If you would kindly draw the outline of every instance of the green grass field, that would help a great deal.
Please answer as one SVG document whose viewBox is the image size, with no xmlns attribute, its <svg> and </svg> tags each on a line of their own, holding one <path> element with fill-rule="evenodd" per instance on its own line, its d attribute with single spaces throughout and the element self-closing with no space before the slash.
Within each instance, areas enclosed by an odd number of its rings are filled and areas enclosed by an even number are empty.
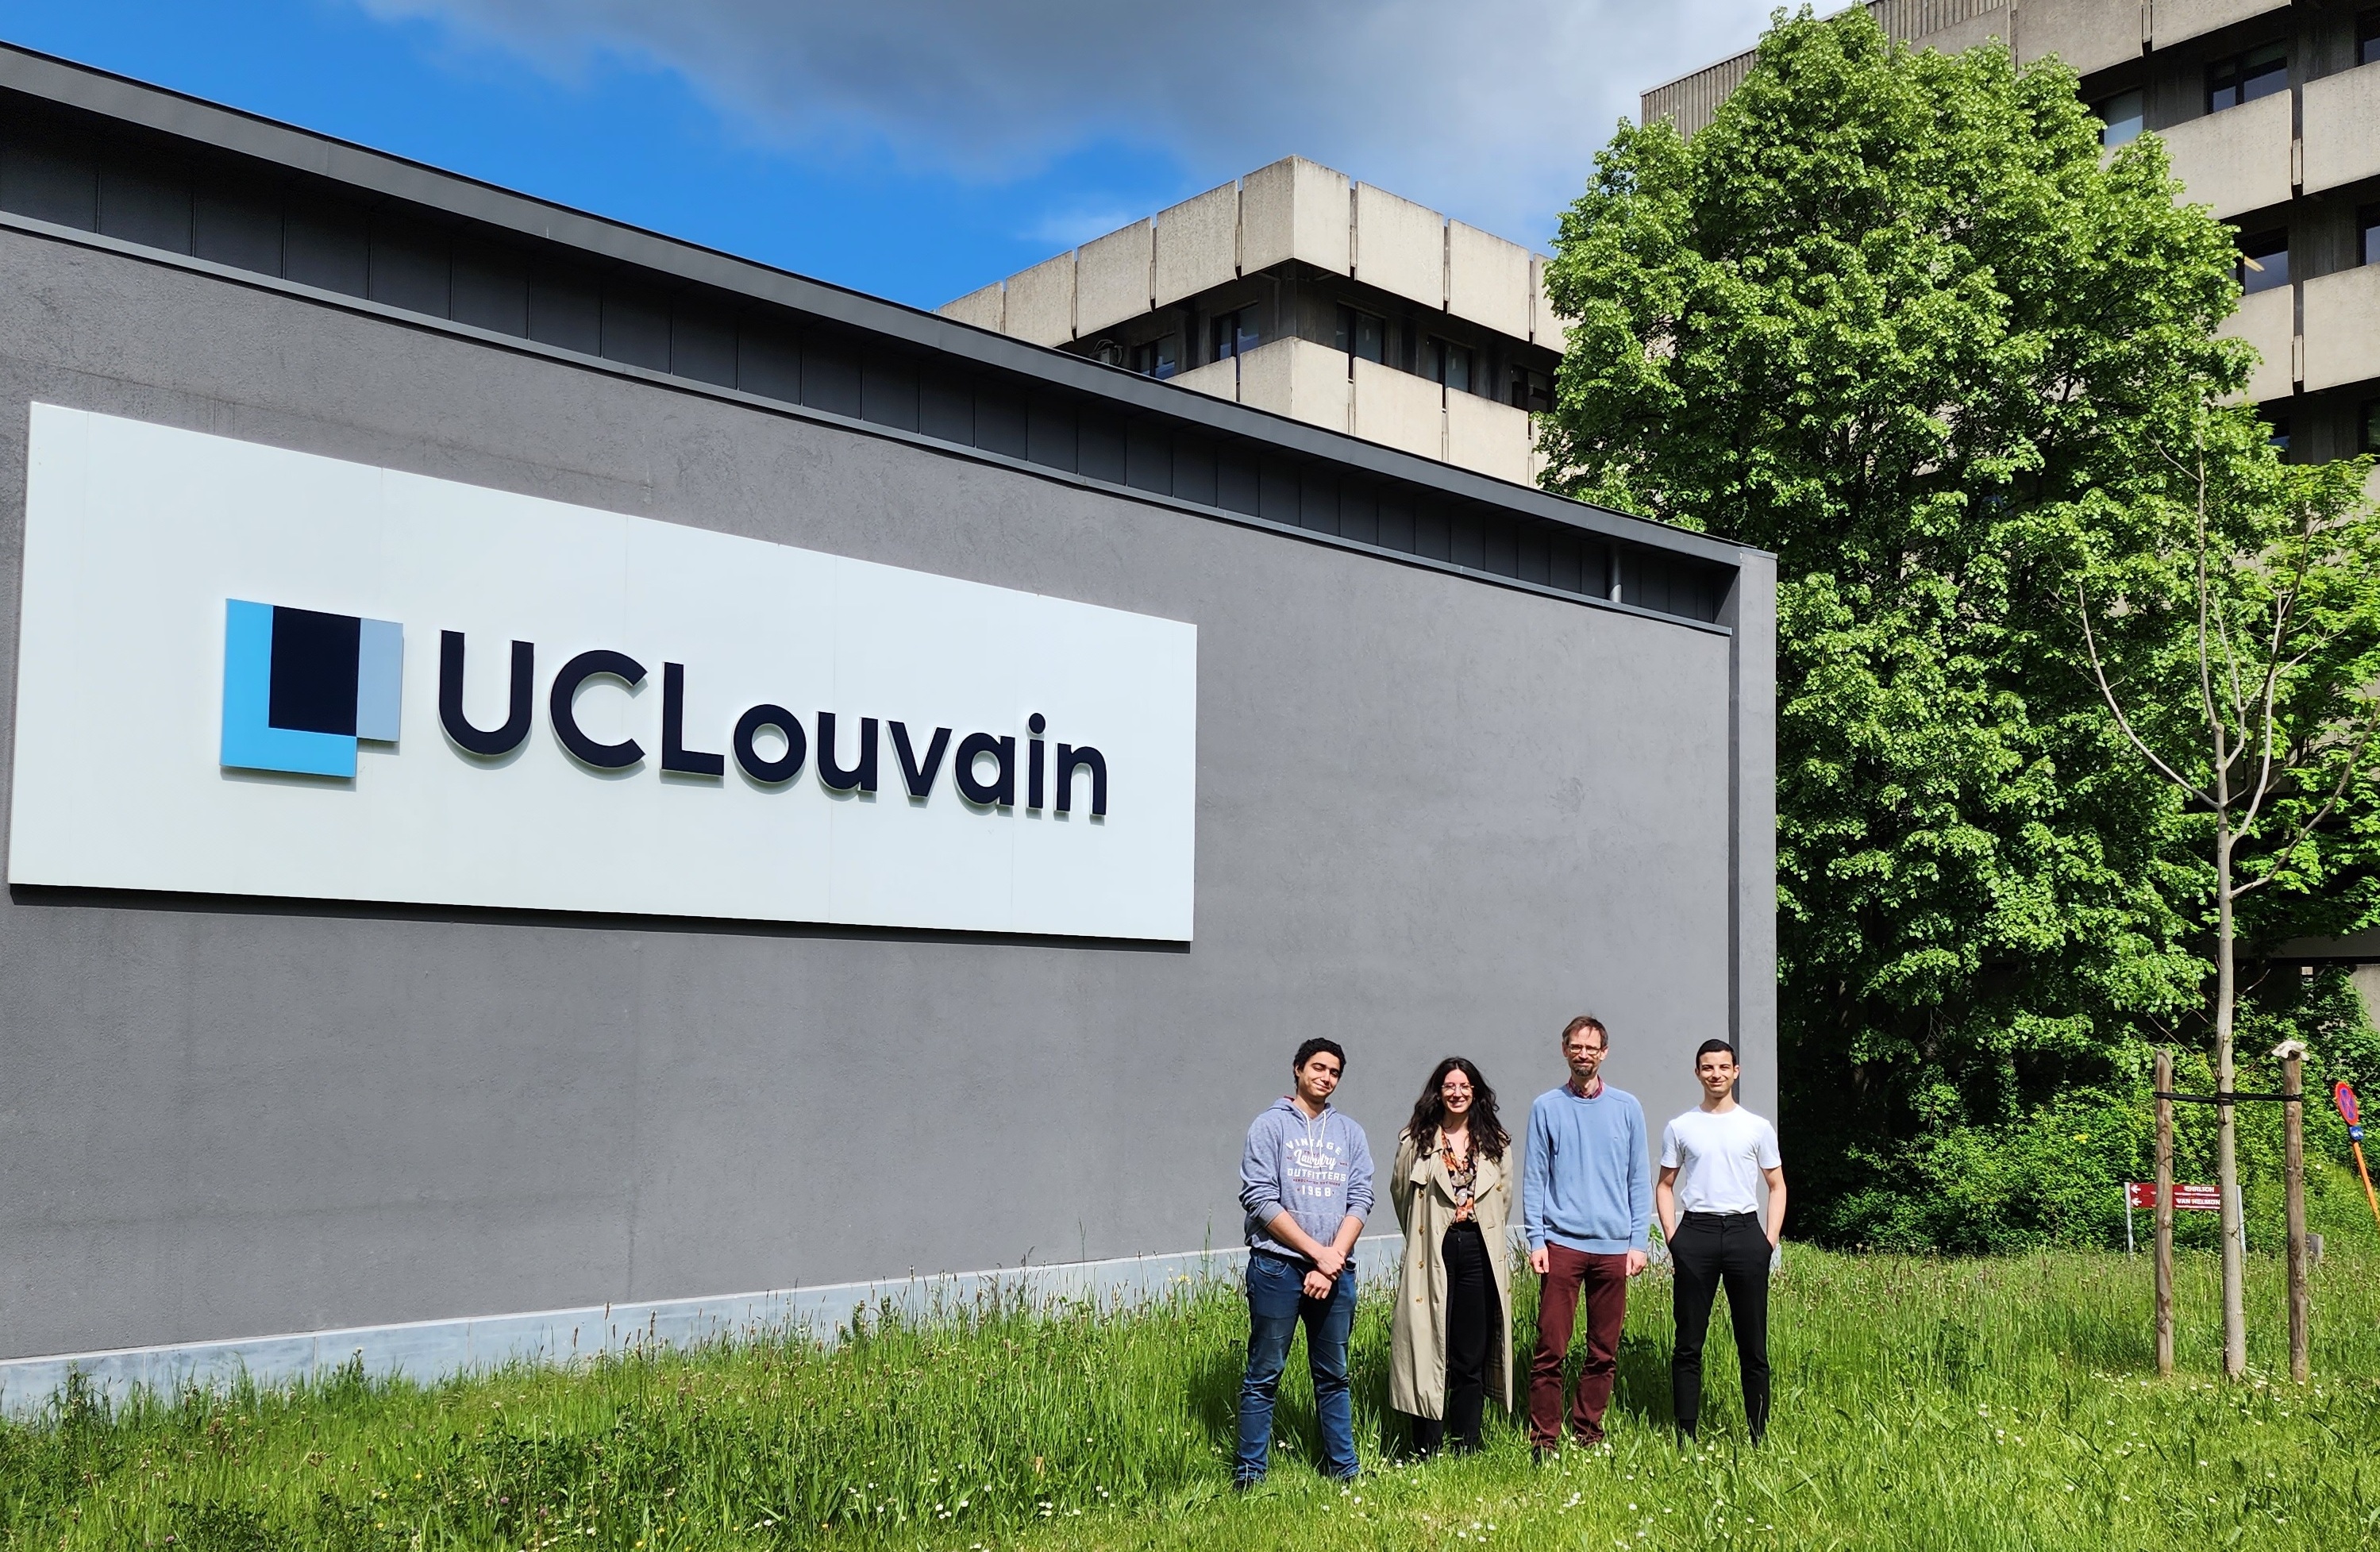
<svg viewBox="0 0 2380 1552">
<path fill-rule="evenodd" d="M 1387 1302 L 1366 1299 L 1354 1340 L 1366 1476 L 1350 1491 L 1310 1470 L 1311 1410 L 1301 1378 L 1284 1388 L 1281 1449 L 1270 1482 L 1245 1497 L 1226 1486 L 1245 1316 L 1230 1286 L 1186 1287 L 1169 1305 L 1130 1312 L 968 1309 L 927 1328 L 869 1322 L 836 1349 L 763 1344 L 480 1377 L 429 1388 L 345 1380 L 300 1393 L 172 1398 L 106 1413 L 71 1405 L 37 1427 L 0 1427 L 0 1546 L 121 1549 L 402 1548 L 1138 1547 L 1529 1547 L 2356 1548 L 2380 1544 L 2380 1254 L 2338 1244 L 2316 1275 L 2315 1382 L 2286 1380 L 2279 1262 L 2252 1259 L 2252 1382 L 2217 1379 L 2213 1261 L 2192 1255 L 2180 1267 L 2180 1373 L 2161 1382 L 2151 1372 L 2147 1258 L 2082 1253 L 1980 1261 L 1842 1256 L 1792 1248 L 1775 1296 L 1777 1416 L 1766 1449 L 1745 1448 L 1728 1341 L 1715 1330 L 1704 1449 L 1682 1454 L 1667 1431 L 1668 1284 L 1656 1274 L 1635 1285 L 1609 1449 L 1535 1466 L 1517 1430 L 1499 1422 L 1481 1457 L 1407 1466 L 1383 1447 Z"/>
</svg>

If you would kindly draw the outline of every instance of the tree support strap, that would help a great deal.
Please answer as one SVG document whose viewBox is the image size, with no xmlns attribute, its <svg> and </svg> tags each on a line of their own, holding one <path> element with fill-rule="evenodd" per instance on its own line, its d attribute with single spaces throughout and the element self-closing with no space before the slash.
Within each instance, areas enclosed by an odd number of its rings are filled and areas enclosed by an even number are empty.
<svg viewBox="0 0 2380 1552">
<path fill-rule="evenodd" d="M 2228 1094 L 2205 1095 L 2187 1094 L 2155 1089 L 2151 1097 L 2159 1099 L 2222 1105 L 2232 1104 L 2243 1101 L 2266 1101 L 2301 1104 L 2306 1097 L 2302 1094 L 2235 1092 Z"/>
</svg>

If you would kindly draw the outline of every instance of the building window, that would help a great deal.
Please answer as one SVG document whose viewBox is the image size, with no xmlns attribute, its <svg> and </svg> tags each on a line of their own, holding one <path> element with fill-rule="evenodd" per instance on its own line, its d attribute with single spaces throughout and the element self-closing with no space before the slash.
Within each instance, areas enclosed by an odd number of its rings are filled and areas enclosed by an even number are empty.
<svg viewBox="0 0 2380 1552">
<path fill-rule="evenodd" d="M 1552 407 L 1551 381 L 1549 375 L 1516 366 L 1512 370 L 1511 405 L 1534 414 L 1549 412 Z"/>
<path fill-rule="evenodd" d="M 2136 89 L 2118 93 L 2096 104 L 2095 110 L 2103 126 L 2100 136 L 2101 145 L 2112 148 L 2134 139 L 2144 131 L 2143 91 Z"/>
<path fill-rule="evenodd" d="M 2207 112 L 2217 112 L 2285 90 L 2288 83 L 2288 43 L 2275 42 L 2209 64 L 2206 73 Z"/>
<path fill-rule="evenodd" d="M 2380 205 L 2363 207 L 2358 213 L 2358 224 L 2361 236 L 2360 261 L 2364 264 L 2380 264 Z"/>
<path fill-rule="evenodd" d="M 2364 10 L 2357 17 L 2357 62 L 2359 66 L 2380 62 L 2380 8 Z"/>
<path fill-rule="evenodd" d="M 1424 351 L 1424 375 L 1451 391 L 1472 392 L 1474 354 L 1470 349 L 1440 339 L 1433 338 L 1427 341 Z"/>
<path fill-rule="evenodd" d="M 1383 318 L 1342 305 L 1337 309 L 1334 342 L 1337 348 L 1354 357 L 1376 363 L 1385 363 L 1388 332 L 1387 322 Z"/>
<path fill-rule="evenodd" d="M 2286 230 L 2242 236 L 2237 240 L 2240 258 L 2235 273 L 2244 294 L 2251 295 L 2287 286 L 2289 283 L 2289 239 Z"/>
<path fill-rule="evenodd" d="M 1175 338 L 1170 335 L 1161 339 L 1132 346 L 1131 369 L 1139 374 L 1161 380 L 1171 378 L 1178 370 L 1178 350 Z"/>
<path fill-rule="evenodd" d="M 2288 416 L 2275 416 L 2267 418 L 2268 441 L 2276 453 L 2286 457 L 2290 445 L 2290 421 Z"/>
<path fill-rule="evenodd" d="M 2380 399 L 2365 401 L 2362 408 L 2360 432 L 2359 454 L 2380 454 Z"/>
<path fill-rule="evenodd" d="M 1255 309 L 1244 309 L 1219 315 L 1212 320 L 1211 359 L 1220 360 L 1246 354 L 1256 348 L 1260 339 Z"/>
</svg>

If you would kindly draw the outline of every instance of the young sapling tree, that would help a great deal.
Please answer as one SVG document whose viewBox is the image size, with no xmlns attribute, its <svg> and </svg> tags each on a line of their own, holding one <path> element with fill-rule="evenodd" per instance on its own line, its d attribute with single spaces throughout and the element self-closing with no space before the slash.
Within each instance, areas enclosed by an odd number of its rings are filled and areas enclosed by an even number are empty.
<svg viewBox="0 0 2380 1552">
<path fill-rule="evenodd" d="M 2163 492 L 2140 496 L 2118 526 L 2133 542 L 2104 545 L 2079 570 L 2074 595 L 2092 678 L 2125 742 L 2182 795 L 2202 829 L 2210 867 L 2213 988 L 2209 1003 L 2217 1090 L 2217 1171 L 2221 1194 L 2223 1345 L 2226 1376 L 2244 1376 L 2246 1352 L 2234 1090 L 2240 902 L 2268 888 L 2307 894 L 2340 871 L 2355 843 L 2339 834 L 2342 815 L 2366 813 L 2380 759 L 2380 518 L 2362 492 L 2367 460 L 2302 467 L 2280 464 L 2252 410 L 2203 406 L 2180 437 L 2151 443 L 2170 476 Z"/>
</svg>

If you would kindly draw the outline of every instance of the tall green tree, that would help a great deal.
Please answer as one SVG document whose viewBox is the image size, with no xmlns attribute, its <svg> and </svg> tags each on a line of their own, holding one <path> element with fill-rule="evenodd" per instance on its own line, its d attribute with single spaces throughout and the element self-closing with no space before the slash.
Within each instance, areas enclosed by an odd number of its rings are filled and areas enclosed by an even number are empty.
<svg viewBox="0 0 2380 1552">
<path fill-rule="evenodd" d="M 1832 18 L 1779 18 L 1742 85 L 1691 140 L 1666 123 L 1620 128 L 1585 195 L 1565 213 L 1548 288 L 1573 326 L 1545 442 L 1550 488 L 1773 550 L 1779 556 L 1779 938 L 1785 1105 L 1819 1233 L 1870 1241 L 1920 1191 L 1925 1141 L 1954 1129 L 2009 1125 L 2073 1085 L 2120 1083 L 2137 1061 L 2143 1032 L 2201 1009 L 2206 861 L 2188 847 L 2186 802 L 2127 748 L 2085 668 L 2070 582 L 2088 554 L 2142 549 L 2152 499 L 2171 495 L 2174 469 L 2152 449 L 2188 445 L 2208 406 L 2241 389 L 2250 357 L 2213 333 L 2238 298 L 2230 234 L 2178 194 L 2154 136 L 2105 156 L 2070 71 L 2053 60 L 2020 71 L 1997 45 L 1949 56 L 1908 52 L 1858 6 Z"/>
</svg>

